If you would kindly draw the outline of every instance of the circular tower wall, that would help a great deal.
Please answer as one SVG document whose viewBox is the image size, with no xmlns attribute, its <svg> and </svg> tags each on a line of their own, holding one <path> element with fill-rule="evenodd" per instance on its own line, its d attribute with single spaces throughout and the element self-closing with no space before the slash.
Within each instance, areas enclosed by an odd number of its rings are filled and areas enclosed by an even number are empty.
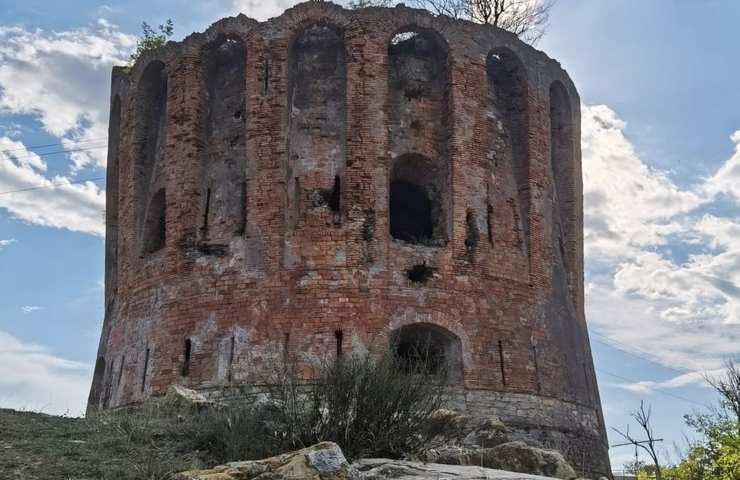
<svg viewBox="0 0 740 480">
<path fill-rule="evenodd" d="M 90 407 L 119 407 L 163 393 L 175 383 L 225 397 L 237 386 L 259 382 L 276 351 L 295 354 L 305 365 L 324 357 L 393 342 L 402 354 L 422 338 L 433 340 L 435 353 L 453 366 L 449 379 L 457 407 L 475 416 L 498 416 L 514 430 L 515 437 L 561 450 L 576 468 L 588 474 L 609 474 L 606 439 L 584 315 L 579 96 L 561 65 L 505 31 L 403 7 L 348 10 L 326 2 L 309 2 L 262 23 L 241 16 L 221 20 L 205 31 L 142 56 L 129 72 L 114 68 L 112 84 L 106 228 L 106 314 L 90 398 Z"/>
</svg>

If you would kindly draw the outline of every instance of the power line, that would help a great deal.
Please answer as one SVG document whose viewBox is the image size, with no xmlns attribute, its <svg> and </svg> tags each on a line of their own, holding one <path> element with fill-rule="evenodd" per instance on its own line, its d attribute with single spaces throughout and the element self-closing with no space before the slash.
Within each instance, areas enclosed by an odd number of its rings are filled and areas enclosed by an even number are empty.
<svg viewBox="0 0 740 480">
<path fill-rule="evenodd" d="M 649 358 L 650 357 L 640 355 L 628 350 L 620 348 L 616 345 L 620 345 L 626 348 L 630 348 L 647 354 L 648 353 L 636 347 L 633 347 L 594 332 L 590 333 L 600 337 L 604 340 L 592 339 L 596 342 L 608 346 L 626 354 L 653 364 L 669 370 L 671 370 L 677 373 L 684 374 L 690 373 L 701 374 L 701 372 L 694 371 L 680 367 L 673 367 L 667 366 L 657 360 Z"/>
<path fill-rule="evenodd" d="M 93 182 L 103 180 L 106 178 L 103 175 L 102 177 L 98 177 L 83 179 L 75 181 L 69 181 L 54 183 L 47 185 L 32 187 L 25 188 L 11 191 L 0 192 L 0 195 L 3 195 L 30 191 L 43 189 L 50 188 L 54 188 L 67 185 L 79 184 L 89 182 Z"/>
<path fill-rule="evenodd" d="M 651 387 L 646 385 L 642 385 L 642 387 L 664 395 L 706 408 L 706 405 L 701 403 L 679 395 L 671 393 L 661 389 L 655 387 Z M 613 377 L 625 381 L 635 383 L 640 383 L 639 381 L 616 374 L 599 369 L 594 369 L 599 372 Z"/>
<path fill-rule="evenodd" d="M 15 160 L 19 160 L 37 157 L 43 157 L 52 155 L 78 152 L 106 148 L 108 145 L 98 145 L 100 146 L 95 146 L 83 148 L 79 148 L 63 150 L 55 151 L 51 152 L 37 153 L 25 156 L 15 157 L 14 156 Z"/>
<path fill-rule="evenodd" d="M 24 146 L 23 148 L 3 150 L 0 153 L 6 154 L 17 151 L 26 151 L 30 150 L 37 149 L 47 148 L 55 146 L 65 145 L 65 142 L 57 142 L 55 143 L 43 144 L 39 145 L 29 146 Z M 75 141 L 71 142 L 73 144 L 79 144 L 90 143 L 100 141 L 107 140 L 108 136 L 104 137 L 100 137 L 86 140 Z"/>
</svg>

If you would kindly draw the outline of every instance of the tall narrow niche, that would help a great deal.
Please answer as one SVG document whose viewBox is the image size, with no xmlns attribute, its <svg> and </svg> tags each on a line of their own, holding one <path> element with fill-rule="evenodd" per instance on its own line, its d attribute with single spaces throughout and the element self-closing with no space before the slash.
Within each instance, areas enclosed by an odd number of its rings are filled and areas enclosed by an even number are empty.
<svg viewBox="0 0 740 480">
<path fill-rule="evenodd" d="M 448 240 L 450 208 L 448 139 L 450 135 L 449 124 L 448 48 L 443 38 L 432 30 L 410 27 L 399 32 L 392 38 L 388 47 L 388 99 L 389 137 L 392 159 L 389 171 L 389 224 L 391 237 L 404 242 L 443 245 Z"/>
<path fill-rule="evenodd" d="M 136 92 L 136 117 L 139 121 L 135 141 L 138 146 L 134 169 L 134 194 L 135 212 L 140 233 L 143 255 L 155 252 L 164 246 L 165 221 L 164 208 L 164 179 L 161 166 L 164 157 L 167 101 L 167 75 L 164 64 L 160 61 L 154 60 L 148 64 L 139 80 Z"/>
<path fill-rule="evenodd" d="M 560 252 L 570 287 L 574 287 L 573 270 L 577 253 L 575 232 L 576 226 L 574 173 L 575 155 L 573 115 L 568 94 L 562 83 L 555 81 L 550 88 L 550 125 L 551 167 L 554 181 L 553 202 L 554 244 Z"/>
<path fill-rule="evenodd" d="M 289 64 L 289 121 L 287 181 L 288 208 L 286 213 L 289 231 L 299 228 L 301 222 L 311 222 L 311 218 L 340 218 L 342 205 L 341 185 L 346 165 L 346 52 L 342 33 L 331 26 L 323 24 L 312 24 L 298 33 L 291 45 Z"/>
<path fill-rule="evenodd" d="M 105 250 L 105 261 L 106 307 L 110 304 L 117 294 L 118 276 L 118 243 L 119 207 L 118 203 L 119 197 L 119 149 L 121 106 L 120 96 L 116 95 L 112 103 L 109 120 L 108 149 L 106 179 L 106 227 Z"/>
<path fill-rule="evenodd" d="M 246 49 L 241 39 L 223 36 L 207 46 L 203 51 L 205 70 L 205 99 L 204 132 L 205 144 L 201 184 L 202 192 L 202 212 L 200 230 L 202 241 L 222 242 L 244 233 L 246 222 L 246 149 L 245 132 L 247 117 L 245 97 L 245 79 Z"/>
</svg>

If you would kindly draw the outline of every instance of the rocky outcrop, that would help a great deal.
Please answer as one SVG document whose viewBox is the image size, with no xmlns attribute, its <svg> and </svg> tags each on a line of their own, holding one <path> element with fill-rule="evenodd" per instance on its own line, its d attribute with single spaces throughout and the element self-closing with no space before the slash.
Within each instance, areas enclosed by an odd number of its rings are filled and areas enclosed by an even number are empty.
<svg viewBox="0 0 740 480">
<path fill-rule="evenodd" d="M 446 446 L 427 450 L 422 457 L 423 461 L 453 465 L 473 465 L 482 467 L 555 477 L 566 480 L 577 478 L 576 473 L 559 452 L 529 446 L 521 441 L 504 443 L 492 448 L 488 448 L 464 446 Z"/>
<path fill-rule="evenodd" d="M 390 479 L 405 480 L 442 480 L 446 479 L 465 480 L 491 479 L 510 480 L 540 480 L 556 478 L 565 479 L 575 479 L 576 475 L 558 453 L 529 447 L 521 442 L 513 442 L 486 449 L 451 447 L 445 459 L 458 464 L 448 464 L 382 459 L 363 459 L 349 465 L 338 445 L 331 442 L 323 442 L 311 447 L 262 460 L 234 462 L 210 469 L 184 472 L 175 477 L 176 480 L 382 480 Z M 453 456 L 453 448 L 457 448 L 458 456 Z M 485 468 L 498 465 L 500 468 Z"/>
<path fill-rule="evenodd" d="M 332 442 L 322 442 L 311 447 L 262 460 L 235 462 L 205 470 L 183 472 L 176 476 L 176 480 L 327 480 L 360 480 L 358 473 L 347 462 L 340 448 Z"/>
<path fill-rule="evenodd" d="M 447 479 L 464 480 L 481 480 L 485 479 L 496 480 L 553 480 L 548 477 L 492 469 L 473 466 L 448 465 L 383 459 L 363 459 L 353 464 L 360 476 L 360 480 L 443 480 Z"/>
</svg>

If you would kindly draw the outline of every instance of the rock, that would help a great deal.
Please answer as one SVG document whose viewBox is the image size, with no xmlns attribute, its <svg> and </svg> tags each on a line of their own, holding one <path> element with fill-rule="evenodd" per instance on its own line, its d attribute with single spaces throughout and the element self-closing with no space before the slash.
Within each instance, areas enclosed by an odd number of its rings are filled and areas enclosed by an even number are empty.
<svg viewBox="0 0 740 480">
<path fill-rule="evenodd" d="M 340 448 L 332 442 L 322 442 L 311 447 L 262 460 L 235 462 L 205 470 L 190 471 L 181 473 L 174 478 L 177 480 L 298 480 L 361 480 L 356 470 L 348 464 Z"/>
<path fill-rule="evenodd" d="M 205 408 L 213 408 L 222 406 L 221 404 L 209 400 L 203 395 L 195 390 L 189 389 L 179 385 L 171 385 L 168 389 L 161 403 L 164 408 L 171 409 L 178 412 L 183 411 L 187 412 L 195 410 L 199 410 Z"/>
<path fill-rule="evenodd" d="M 404 480 L 443 480 L 447 479 L 464 480 L 480 480 L 484 479 L 495 480 L 544 480 L 550 478 L 541 476 L 484 468 L 477 466 L 461 466 L 382 459 L 362 459 L 352 465 L 359 473 L 361 480 L 385 480 L 389 479 Z"/>
<path fill-rule="evenodd" d="M 509 442 L 509 431 L 505 424 L 496 417 L 490 417 L 475 425 L 473 429 L 466 435 L 462 442 L 466 446 L 494 447 L 504 443 Z"/>
<path fill-rule="evenodd" d="M 472 465 L 489 468 L 507 470 L 524 473 L 549 476 L 569 480 L 578 478 L 575 472 L 565 460 L 559 452 L 527 446 L 523 441 L 505 443 L 492 448 L 471 447 L 463 446 L 445 446 L 427 450 L 421 456 L 422 461 L 452 465 Z"/>
<path fill-rule="evenodd" d="M 548 476 L 567 480 L 576 479 L 578 475 L 559 452 L 529 446 L 519 440 L 502 444 L 492 448 L 483 448 L 478 451 L 482 466 Z"/>
<path fill-rule="evenodd" d="M 469 420 L 467 416 L 452 410 L 441 408 L 436 410 L 431 414 L 428 427 L 431 436 L 438 439 L 443 438 L 449 439 L 452 438 L 459 438 L 464 435 Z"/>
</svg>

